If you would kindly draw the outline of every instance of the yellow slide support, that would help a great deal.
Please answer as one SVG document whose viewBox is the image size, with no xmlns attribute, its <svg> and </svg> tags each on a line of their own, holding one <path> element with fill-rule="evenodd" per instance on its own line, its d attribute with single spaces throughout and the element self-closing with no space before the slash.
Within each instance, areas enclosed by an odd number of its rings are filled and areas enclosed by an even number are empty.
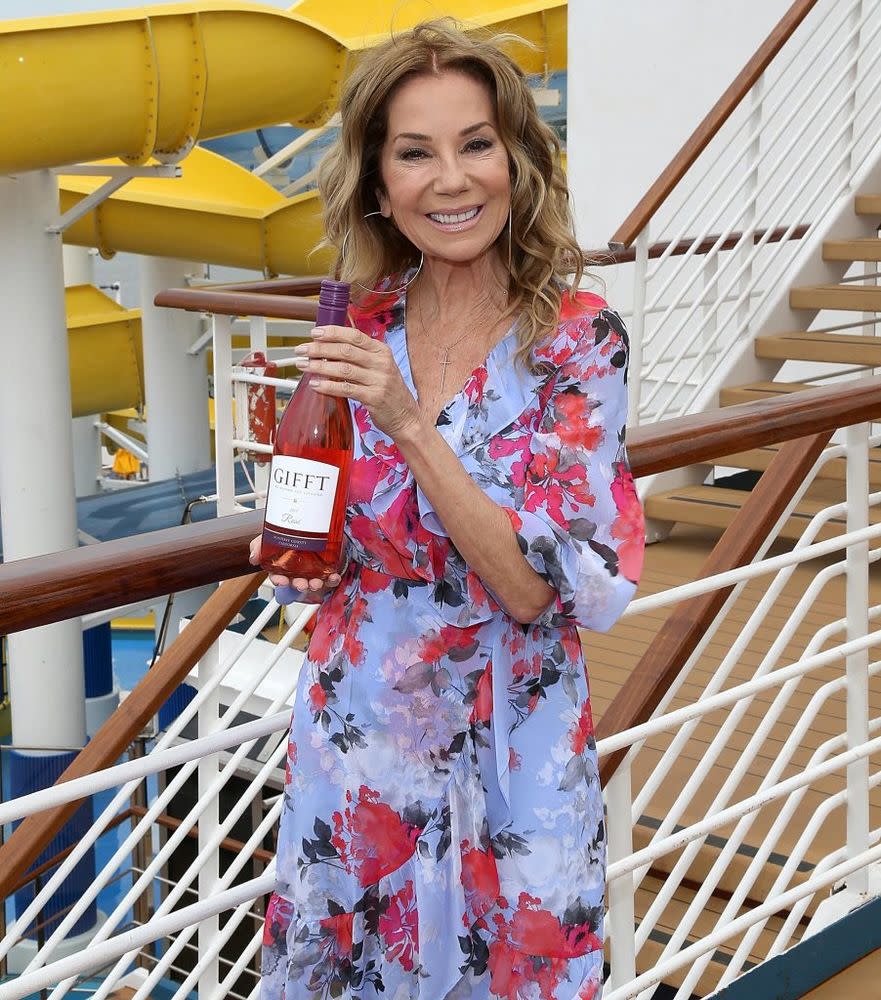
<svg viewBox="0 0 881 1000">
<path fill-rule="evenodd" d="M 72 396 L 72 415 L 76 417 L 139 405 L 144 399 L 144 379 L 140 311 L 126 309 L 91 285 L 77 285 L 65 289 Z"/>
</svg>

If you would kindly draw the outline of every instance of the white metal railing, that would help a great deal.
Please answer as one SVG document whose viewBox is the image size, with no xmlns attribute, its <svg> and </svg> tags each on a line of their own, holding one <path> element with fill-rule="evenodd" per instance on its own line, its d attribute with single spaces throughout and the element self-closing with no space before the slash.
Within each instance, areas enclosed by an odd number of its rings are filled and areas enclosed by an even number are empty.
<svg viewBox="0 0 881 1000">
<path fill-rule="evenodd" d="M 869 606 L 870 567 L 881 559 L 881 524 L 870 523 L 870 510 L 879 504 L 881 493 L 868 494 L 868 450 L 879 443 L 866 424 L 847 429 L 845 443 L 825 450 L 801 492 L 830 460 L 847 460 L 846 501 L 830 505 L 813 518 L 792 550 L 770 557 L 761 552 L 752 565 L 637 599 L 627 613 L 636 616 L 697 594 L 735 585 L 734 591 L 685 666 L 675 688 L 650 721 L 599 743 L 600 755 L 631 748 L 607 788 L 610 836 L 611 1000 L 649 996 L 655 983 L 675 981 L 677 1000 L 731 982 L 755 953 L 770 958 L 798 940 L 805 915 L 843 877 L 854 899 L 866 898 L 869 864 L 881 860 L 881 831 L 869 829 L 870 806 L 881 804 L 881 703 L 871 681 L 881 673 L 881 662 L 870 654 L 881 642 L 881 605 Z M 846 834 L 827 857 L 817 857 L 819 834 L 845 815 Z M 635 900 L 653 864 L 665 871 L 661 887 L 641 913 Z M 659 956 L 639 960 L 655 928 L 669 926 L 676 919 Z M 824 525 L 847 514 L 846 532 L 819 543 L 814 540 Z M 657 818 L 647 843 L 632 848 L 632 831 L 643 832 L 642 817 Z M 819 781 L 827 798 L 807 811 L 800 806 Z M 846 706 L 840 731 L 829 731 L 837 715 L 828 707 L 844 695 Z M 714 636 L 724 636 L 725 651 L 718 662 L 706 660 Z M 818 606 L 822 600 L 845 613 L 823 622 Z M 768 944 L 760 941 L 775 913 L 784 917 Z M 807 565 L 814 571 L 795 592 L 796 570 Z M 727 965 L 712 962 L 719 946 L 731 951 Z M 708 846 L 707 837 L 724 830 L 722 845 Z M 761 578 L 762 592 L 750 594 L 745 584 Z M 768 866 L 772 852 L 785 860 L 780 866 Z M 766 553 L 789 511 L 767 539 Z M 819 719 L 828 738 L 815 739 Z M 672 781 L 673 768 L 685 772 L 681 781 Z M 812 874 L 806 879 L 799 869 L 807 863 Z M 707 907 L 715 895 L 717 912 Z"/>
<path fill-rule="evenodd" d="M 748 101 L 725 126 L 636 239 L 631 334 L 631 424 L 684 414 L 709 405 L 746 339 L 755 335 L 770 307 L 785 292 L 799 246 L 790 239 L 799 227 L 806 227 L 804 241 L 821 232 L 834 209 L 878 156 L 877 129 L 881 107 L 875 98 L 881 79 L 881 5 L 864 0 L 822 0 L 767 72 L 755 83 Z M 651 240 L 670 243 L 657 259 L 649 259 Z"/>
</svg>

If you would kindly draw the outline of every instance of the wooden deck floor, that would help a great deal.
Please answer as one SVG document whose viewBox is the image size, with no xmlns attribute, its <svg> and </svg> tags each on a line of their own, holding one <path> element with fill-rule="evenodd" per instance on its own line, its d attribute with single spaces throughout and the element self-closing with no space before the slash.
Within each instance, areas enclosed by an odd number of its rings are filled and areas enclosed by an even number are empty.
<svg viewBox="0 0 881 1000">
<path fill-rule="evenodd" d="M 633 788 L 635 796 L 655 767 L 665 768 L 666 778 L 634 828 L 634 847 L 645 846 L 657 825 L 668 814 L 682 787 L 709 751 L 710 743 L 730 714 L 727 710 L 711 715 L 697 727 L 680 754 L 674 758 L 667 752 L 675 734 L 663 734 L 647 742 L 634 761 Z M 670 608 L 624 618 L 609 634 L 582 633 L 596 720 L 600 717 L 650 644 Z M 695 578 L 718 536 L 710 530 L 679 526 L 668 540 L 649 547 L 639 596 L 653 593 Z M 843 660 L 816 671 L 803 680 L 775 722 L 769 738 L 752 761 L 730 804 L 756 791 L 820 685 L 844 675 Z M 671 709 L 694 702 L 700 696 L 772 580 L 769 575 L 749 584 L 709 643 L 696 667 L 671 704 Z M 778 693 L 776 688 L 753 699 L 713 769 L 679 819 L 680 826 L 702 820 Z M 798 567 L 758 632 L 734 666 L 723 689 L 750 679 L 814 577 L 831 559 Z M 810 819 L 832 794 L 844 788 L 844 774 L 836 774 L 811 785 L 747 897 L 751 900 L 763 900 Z M 777 662 L 778 668 L 796 661 L 818 628 L 844 617 L 845 578 L 840 575 L 826 584 L 812 603 L 805 618 Z M 845 732 L 845 696 L 843 691 L 828 697 L 782 774 L 784 778 L 801 772 L 821 743 Z M 753 856 L 779 813 L 779 803 L 757 812 L 745 842 L 719 883 L 722 898 L 739 886 Z M 810 846 L 793 882 L 806 880 L 817 862 L 844 843 L 845 810 L 841 807 L 830 814 Z M 688 879 L 695 889 L 701 884 L 734 826 L 719 830 L 688 869 Z M 679 854 L 658 860 L 653 870 L 656 883 L 639 909 L 643 911 Z M 870 680 L 870 718 L 881 717 L 881 676 Z M 872 570 L 870 604 L 881 604 L 881 566 Z M 881 827 L 881 794 L 873 793 L 871 828 Z M 647 965 L 656 960 L 657 952 L 647 944 L 639 964 Z M 844 641 L 843 629 L 820 649 Z M 666 927 L 673 921 L 673 909 L 661 919 Z M 871 659 L 881 659 L 881 651 L 872 651 Z"/>
</svg>

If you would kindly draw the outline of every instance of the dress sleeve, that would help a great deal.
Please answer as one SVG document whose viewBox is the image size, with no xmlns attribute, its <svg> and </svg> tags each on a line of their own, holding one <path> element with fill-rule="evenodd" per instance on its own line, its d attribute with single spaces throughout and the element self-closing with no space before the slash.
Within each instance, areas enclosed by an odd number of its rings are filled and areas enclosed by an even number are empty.
<svg viewBox="0 0 881 1000">
<path fill-rule="evenodd" d="M 603 632 L 615 623 L 634 594 L 642 566 L 644 542 L 643 514 L 630 471 L 624 443 L 627 408 L 627 334 L 618 315 L 605 309 L 579 319 L 574 333 L 575 345 L 558 370 L 540 425 L 532 437 L 521 505 L 505 508 L 525 558 L 556 592 L 556 598 L 536 621 L 549 627 L 573 624 Z"/>
</svg>

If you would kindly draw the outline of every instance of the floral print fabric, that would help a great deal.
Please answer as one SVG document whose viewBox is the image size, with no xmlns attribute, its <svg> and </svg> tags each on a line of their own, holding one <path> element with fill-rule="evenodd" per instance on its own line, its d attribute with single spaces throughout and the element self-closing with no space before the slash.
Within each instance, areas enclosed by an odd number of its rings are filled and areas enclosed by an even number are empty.
<svg viewBox="0 0 881 1000">
<path fill-rule="evenodd" d="M 263 1000 L 349 997 L 435 1000 L 556 998 L 597 1000 L 601 992 L 605 833 L 587 678 L 576 626 L 608 630 L 631 598 L 641 569 L 644 527 L 625 452 L 627 337 L 619 318 L 596 296 L 582 293 L 565 304 L 555 336 L 535 352 L 535 375 L 513 366 L 516 336 L 509 332 L 442 411 L 436 426 L 471 477 L 507 513 L 525 557 L 557 595 L 537 621 L 524 625 L 511 618 L 488 587 L 464 563 L 391 439 L 373 425 L 365 406 L 352 404 L 357 431 L 347 519 L 350 568 L 319 610 L 295 697 L 277 861 L 277 888 L 266 913 L 263 961 Z M 354 314 L 359 329 L 387 342 L 411 391 L 415 391 L 406 348 L 405 301 L 377 295 Z"/>
</svg>

